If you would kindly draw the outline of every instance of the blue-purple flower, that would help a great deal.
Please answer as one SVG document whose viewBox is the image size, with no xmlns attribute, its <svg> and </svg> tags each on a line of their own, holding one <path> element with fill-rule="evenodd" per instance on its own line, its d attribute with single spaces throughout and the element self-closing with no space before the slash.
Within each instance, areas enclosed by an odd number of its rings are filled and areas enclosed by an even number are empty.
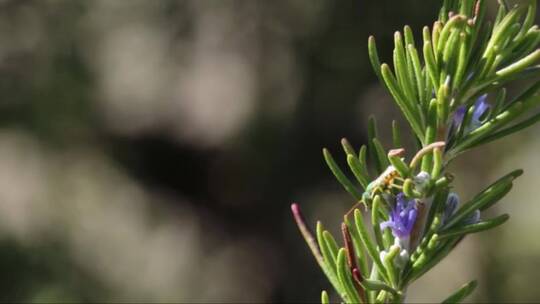
<svg viewBox="0 0 540 304">
<path fill-rule="evenodd" d="M 443 224 L 445 224 L 455 212 L 458 206 L 460 200 L 458 195 L 453 192 L 449 193 L 449 194 L 445 203 L 445 207 L 443 213 Z"/>
<path fill-rule="evenodd" d="M 470 225 L 475 224 L 479 222 L 481 218 L 480 210 L 477 209 L 470 215 L 466 218 L 464 219 L 463 224 L 466 225 Z"/>
<path fill-rule="evenodd" d="M 456 109 L 456 110 L 453 116 L 453 119 L 451 127 L 452 129 L 457 130 L 462 123 L 465 117 L 466 109 L 466 108 L 463 104 Z"/>
<path fill-rule="evenodd" d="M 390 213 L 390 219 L 380 224 L 381 229 L 391 228 L 394 237 L 402 239 L 408 238 L 410 235 L 416 220 L 417 216 L 417 211 L 415 199 L 407 200 L 403 193 L 399 193 L 396 197 L 396 204 Z"/>
<path fill-rule="evenodd" d="M 459 196 L 456 193 L 452 192 L 448 195 L 443 213 L 443 224 L 447 223 L 450 218 L 454 215 L 460 202 Z M 465 218 L 462 222 L 462 224 L 467 225 L 478 223 L 480 219 L 480 210 L 475 210 L 472 214 Z"/>
<path fill-rule="evenodd" d="M 464 134 L 468 133 L 476 129 L 482 125 L 482 121 L 486 113 L 491 109 L 491 105 L 487 101 L 487 94 L 484 94 L 477 99 L 474 105 L 474 109 L 470 120 L 468 124 L 464 128 Z M 467 109 L 464 104 L 456 109 L 453 118 L 452 125 L 451 129 L 458 130 L 463 123 Z"/>
</svg>

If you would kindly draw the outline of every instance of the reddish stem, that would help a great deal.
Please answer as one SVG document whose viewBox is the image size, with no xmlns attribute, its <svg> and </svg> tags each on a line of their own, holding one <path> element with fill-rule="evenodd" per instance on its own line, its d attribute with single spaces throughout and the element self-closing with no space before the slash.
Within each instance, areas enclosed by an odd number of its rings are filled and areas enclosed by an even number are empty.
<svg viewBox="0 0 540 304">
<path fill-rule="evenodd" d="M 362 279 L 363 281 L 362 275 L 358 269 L 356 261 L 356 257 L 353 245 L 352 240 L 348 226 L 343 222 L 341 228 L 347 254 L 347 258 L 349 267 L 353 278 L 353 282 L 361 298 L 363 303 L 366 303 L 365 291 L 361 285 Z"/>
</svg>

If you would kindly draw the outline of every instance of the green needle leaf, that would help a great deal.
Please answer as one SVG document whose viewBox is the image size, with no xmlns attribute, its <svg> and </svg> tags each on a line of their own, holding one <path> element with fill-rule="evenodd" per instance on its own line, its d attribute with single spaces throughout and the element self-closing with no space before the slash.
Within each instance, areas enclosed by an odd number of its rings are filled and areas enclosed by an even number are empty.
<svg viewBox="0 0 540 304">
<path fill-rule="evenodd" d="M 402 178 L 404 178 L 409 177 L 410 173 L 409 167 L 407 165 L 402 159 L 400 156 L 396 155 L 389 155 L 388 157 L 390 161 L 390 162 L 399 173 Z"/>
<path fill-rule="evenodd" d="M 449 42 L 449 38 L 451 35 L 455 30 L 459 30 L 466 20 L 465 16 L 461 15 L 454 15 L 444 26 L 441 32 L 436 46 L 437 48 L 437 54 L 442 55 L 444 51 L 445 45 Z"/>
<path fill-rule="evenodd" d="M 395 148 L 397 148 L 402 147 L 401 132 L 400 132 L 398 124 L 396 120 L 393 120 L 392 123 L 392 134 L 393 144 Z"/>
<path fill-rule="evenodd" d="M 446 22 L 448 18 L 448 15 L 450 11 L 454 11 L 453 4 L 455 4 L 455 1 L 451 0 L 444 0 L 441 8 L 439 12 L 439 17 L 438 19 L 443 22 Z"/>
<path fill-rule="evenodd" d="M 412 271 L 407 274 L 402 284 L 409 284 L 416 279 L 428 271 L 437 264 L 445 257 L 446 257 L 459 241 L 461 239 L 458 237 L 448 239 L 445 244 L 439 249 L 435 252 L 430 254 L 430 258 L 422 259 L 422 262 L 418 262 L 420 259 L 415 262 L 415 267 L 412 268 Z"/>
<path fill-rule="evenodd" d="M 334 262 L 337 258 L 339 247 L 337 244 L 337 243 L 329 231 L 323 231 L 322 234 L 323 239 L 325 242 L 326 248 L 328 248 L 330 252 L 331 256 L 334 260 Z"/>
<path fill-rule="evenodd" d="M 328 304 L 330 303 L 328 294 L 324 289 L 321 293 L 321 304 Z"/>
<path fill-rule="evenodd" d="M 534 22 L 536 14 L 537 0 L 530 0 L 529 3 L 527 14 L 524 21 L 523 22 L 522 28 L 520 32 L 515 38 L 514 40 L 518 40 L 523 36 L 524 36 L 529 29 L 530 29 Z"/>
<path fill-rule="evenodd" d="M 377 138 L 373 138 L 372 140 L 374 149 L 375 149 L 376 161 L 377 162 L 379 167 L 382 168 L 381 172 L 385 170 L 390 164 L 385 153 L 385 149 Z"/>
<path fill-rule="evenodd" d="M 507 94 L 507 92 L 505 88 L 502 88 L 498 90 L 495 103 L 493 109 L 492 113 L 498 113 L 503 109 L 505 100 L 506 100 Z"/>
<path fill-rule="evenodd" d="M 370 159 L 371 162 L 375 164 L 375 168 L 378 176 L 380 174 L 384 171 L 385 168 L 384 165 L 379 162 L 376 148 L 374 145 L 374 139 L 377 138 L 378 134 L 377 123 L 376 118 L 372 115 L 370 115 L 368 119 L 368 151 Z"/>
<path fill-rule="evenodd" d="M 471 148 L 474 147 L 489 143 L 503 137 L 507 136 L 511 134 L 522 130 L 537 123 L 540 119 L 540 113 L 538 113 L 533 116 L 513 126 L 499 131 L 493 134 L 488 136 L 472 145 Z"/>
<path fill-rule="evenodd" d="M 448 40 L 443 50 L 443 62 L 446 64 L 445 69 L 448 71 L 446 75 L 453 75 L 452 71 L 455 65 L 453 63 L 458 52 L 460 46 L 458 42 L 459 41 L 461 32 L 457 29 L 452 31 L 452 32 L 448 39 Z"/>
<path fill-rule="evenodd" d="M 368 187 L 369 183 L 369 177 L 367 174 L 367 170 L 363 164 L 359 161 L 359 159 L 354 156 L 350 154 L 348 155 L 347 156 L 347 162 L 351 170 L 358 181 L 362 186 L 365 190 Z"/>
<path fill-rule="evenodd" d="M 454 89 L 458 89 L 466 72 L 469 56 L 469 45 L 467 40 L 467 36 L 463 33 L 461 33 L 459 39 L 460 39 L 459 44 L 459 50 L 458 54 L 457 65 L 455 75 L 453 81 L 453 85 Z"/>
<path fill-rule="evenodd" d="M 359 151 L 359 160 L 362 165 L 363 168 L 365 168 L 365 173 L 367 177 L 368 181 L 370 179 L 369 168 L 368 170 L 367 163 L 367 151 L 368 149 L 366 145 L 362 145 Z"/>
<path fill-rule="evenodd" d="M 507 38 L 509 33 L 519 17 L 522 15 L 525 10 L 525 6 L 519 6 L 514 8 L 502 19 L 500 23 L 495 26 L 491 39 L 486 47 L 486 51 L 488 54 L 494 52 L 496 48 L 495 49 L 492 47 L 496 46 L 500 48 L 502 42 Z"/>
<path fill-rule="evenodd" d="M 395 295 L 397 295 L 398 294 L 396 290 L 383 282 L 376 280 L 369 279 L 365 279 L 361 284 L 365 289 L 375 291 L 380 291 L 382 290 L 387 291 Z"/>
<path fill-rule="evenodd" d="M 457 291 L 450 296 L 442 302 L 444 304 L 459 303 L 463 300 L 473 292 L 477 285 L 477 282 L 474 280 L 464 285 Z"/>
<path fill-rule="evenodd" d="M 372 226 L 374 233 L 376 242 L 379 250 L 383 250 L 384 248 L 382 233 L 380 227 L 380 223 L 379 214 L 381 203 L 381 199 L 380 195 L 376 195 L 373 201 L 371 217 Z"/>
<path fill-rule="evenodd" d="M 522 71 L 538 62 L 540 59 L 540 50 L 536 50 L 536 51 L 516 62 L 496 72 L 496 75 L 500 77 L 509 77 Z"/>
<path fill-rule="evenodd" d="M 431 99 L 428 105 L 428 122 L 427 127 L 425 133 L 425 144 L 429 144 L 433 143 L 436 139 L 436 135 L 438 127 L 438 121 L 439 119 L 437 115 L 437 99 L 433 98 L 434 99 Z"/>
<path fill-rule="evenodd" d="M 526 56 L 532 52 L 537 49 L 540 42 L 540 30 L 539 32 L 536 25 L 530 29 L 516 44 L 510 54 L 506 54 L 503 63 L 506 65 Z"/>
<path fill-rule="evenodd" d="M 394 54 L 394 68 L 397 76 L 398 82 L 403 91 L 406 98 L 405 100 L 411 108 L 417 103 L 417 99 L 414 93 L 413 82 L 408 71 L 408 68 L 405 51 L 401 34 L 398 30 L 394 36 L 395 45 Z"/>
<path fill-rule="evenodd" d="M 466 16 L 471 16 L 472 11 L 475 4 L 475 1 L 460 1 L 460 6 L 459 13 Z"/>
<path fill-rule="evenodd" d="M 355 150 L 346 138 L 342 138 L 341 143 L 342 146 L 344 151 L 347 155 L 351 155 L 356 156 L 356 152 Z"/>
<path fill-rule="evenodd" d="M 415 46 L 415 42 L 413 32 L 410 26 L 406 25 L 404 27 L 404 33 L 405 43 L 407 46 L 410 45 Z"/>
<path fill-rule="evenodd" d="M 445 226 L 445 229 L 452 227 L 466 218 L 477 210 L 486 209 L 486 206 L 490 206 L 494 204 L 504 197 L 511 189 L 513 185 L 510 181 L 510 183 L 504 184 L 489 190 L 489 191 L 483 193 L 478 199 L 470 201 L 462 206 L 455 215 L 451 217 Z"/>
<path fill-rule="evenodd" d="M 432 87 L 437 88 L 439 87 L 439 70 L 438 66 L 436 62 L 436 58 L 433 52 L 432 42 L 428 41 L 424 41 L 423 53 L 427 71 L 432 83 Z"/>
<path fill-rule="evenodd" d="M 443 163 L 443 151 L 439 148 L 435 148 L 433 151 L 433 165 L 431 174 L 431 178 L 433 179 L 437 179 L 442 171 Z"/>
<path fill-rule="evenodd" d="M 334 276 L 337 274 L 336 262 L 337 256 L 337 250 L 333 250 L 334 248 L 329 247 L 324 237 L 324 229 L 321 223 L 317 221 L 316 234 L 317 238 L 318 246 L 323 257 L 323 259 L 328 268 Z"/>
<path fill-rule="evenodd" d="M 424 101 L 426 99 L 425 96 L 425 89 L 424 85 L 425 81 L 423 77 L 422 68 L 419 57 L 417 49 L 412 45 L 414 44 L 408 44 L 407 47 L 407 51 L 411 59 L 413 67 L 416 84 L 416 91 L 418 95 L 420 101 Z"/>
<path fill-rule="evenodd" d="M 375 38 L 371 35 L 368 39 L 368 53 L 371 65 L 376 75 L 379 79 L 380 82 L 384 83 L 383 80 L 381 73 L 381 65 L 378 54 Z"/>
<path fill-rule="evenodd" d="M 462 236 L 468 234 L 475 233 L 491 229 L 496 227 L 506 222 L 509 218 L 509 214 L 503 214 L 503 215 L 487 220 L 478 222 L 478 223 L 467 225 L 451 229 L 446 230 L 439 233 L 439 240 L 455 236 Z"/>
<path fill-rule="evenodd" d="M 345 248 L 341 248 L 338 253 L 337 263 L 338 271 L 338 277 L 343 287 L 348 299 L 347 303 L 361 303 L 361 301 L 352 279 L 352 275 L 350 271 L 349 267 L 347 263 L 347 254 Z"/>
<path fill-rule="evenodd" d="M 379 270 L 381 275 L 386 278 L 385 268 L 381 260 L 378 252 L 375 245 L 372 241 L 365 227 L 363 217 L 359 209 L 355 209 L 354 214 L 355 222 L 358 233 L 363 244 L 366 249 L 368 254 L 371 258 Z"/>
<path fill-rule="evenodd" d="M 539 104 L 540 102 L 540 81 L 537 81 L 532 85 L 525 91 L 517 97 L 512 100 L 509 104 L 505 110 L 510 108 L 516 103 L 522 101 L 524 104 L 526 109 L 529 109 Z"/>
<path fill-rule="evenodd" d="M 411 110 L 409 105 L 406 100 L 400 88 L 396 79 L 390 70 L 389 66 L 386 64 L 382 64 L 381 68 L 382 76 L 390 92 L 394 98 L 397 104 L 403 113 L 417 137 L 423 140 L 423 129 L 420 122 L 416 117 L 415 113 Z"/>
<path fill-rule="evenodd" d="M 443 188 L 436 192 L 430 209 L 426 221 L 426 227 L 429 229 L 425 236 L 425 239 L 429 238 L 431 233 L 434 233 L 440 226 L 440 219 L 443 211 L 445 207 L 449 192 L 449 188 Z"/>
<path fill-rule="evenodd" d="M 492 36 L 486 47 L 486 50 L 484 54 L 484 58 L 493 57 L 494 52 L 501 47 L 501 43 L 508 37 L 508 35 L 516 21 L 520 16 L 523 12 L 525 8 L 522 6 L 513 9 L 502 19 L 500 23 L 495 26 Z"/>
<path fill-rule="evenodd" d="M 497 202 L 509 192 L 512 187 L 512 181 L 523 172 L 520 170 L 516 170 L 501 178 L 480 193 L 471 200 L 463 205 L 448 221 L 443 229 L 443 230 L 451 228 L 452 226 L 465 219 L 465 218 L 476 210 L 485 210 Z"/>
<path fill-rule="evenodd" d="M 437 62 L 439 62 L 438 53 L 436 49 L 437 46 L 440 39 L 441 38 L 439 38 L 444 24 L 439 21 L 435 21 L 432 30 L 432 37 L 433 51 L 437 60 Z"/>
<path fill-rule="evenodd" d="M 324 147 L 323 152 L 324 158 L 328 166 L 336 178 L 342 185 L 348 193 L 349 192 L 357 201 L 361 200 L 361 193 L 344 174 L 335 161 L 328 150 Z"/>
<path fill-rule="evenodd" d="M 396 284 L 398 279 L 395 266 L 394 261 L 396 257 L 399 253 L 400 251 L 400 247 L 395 245 L 390 248 L 388 252 L 384 258 L 383 264 L 384 264 L 387 271 L 388 277 L 393 286 Z"/>
<path fill-rule="evenodd" d="M 467 135 L 461 140 L 457 143 L 455 147 L 451 149 L 451 153 L 449 159 L 453 158 L 454 156 L 475 145 L 479 141 L 488 135 L 502 126 L 506 124 L 513 119 L 523 113 L 524 109 L 523 102 L 519 101 L 511 106 L 505 111 L 492 118 L 477 129 L 473 131 Z"/>
</svg>

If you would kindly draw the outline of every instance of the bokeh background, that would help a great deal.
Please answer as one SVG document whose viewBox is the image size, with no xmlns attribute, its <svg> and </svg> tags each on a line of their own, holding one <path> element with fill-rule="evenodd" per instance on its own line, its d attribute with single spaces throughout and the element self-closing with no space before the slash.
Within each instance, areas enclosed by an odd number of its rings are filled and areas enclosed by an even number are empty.
<svg viewBox="0 0 540 304">
<path fill-rule="evenodd" d="M 329 147 L 341 161 L 339 139 L 346 136 L 356 147 L 366 142 L 367 116 L 377 115 L 383 142 L 389 147 L 389 127 L 392 119 L 402 120 L 394 104 L 376 80 L 367 59 L 367 36 L 376 35 L 383 60 L 390 61 L 393 32 L 408 23 L 418 35 L 422 26 L 433 23 L 440 1 L 410 0 L 300 0 L 278 1 L 248 0 L 0 0 L 0 301 L 39 302 L 318 302 L 321 288 L 329 289 L 289 215 L 290 202 L 299 202 L 311 224 L 319 219 L 336 232 L 339 218 L 353 203 L 331 176 L 322 159 L 321 147 Z M 500 229 L 469 238 L 445 261 L 410 289 L 410 302 L 439 302 L 451 291 L 474 277 L 481 282 L 472 302 L 540 301 L 540 259 L 538 186 L 540 178 L 540 127 L 536 127 L 472 152 L 453 164 L 457 190 L 465 200 L 502 174 L 520 166 L 527 171 L 496 212 L 509 212 L 513 218 Z"/>
</svg>

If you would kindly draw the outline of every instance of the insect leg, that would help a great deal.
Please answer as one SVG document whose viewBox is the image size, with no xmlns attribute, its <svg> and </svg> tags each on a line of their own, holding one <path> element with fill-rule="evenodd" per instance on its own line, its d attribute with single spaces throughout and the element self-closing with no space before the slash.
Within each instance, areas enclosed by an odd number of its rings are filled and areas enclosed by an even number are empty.
<svg viewBox="0 0 540 304">
<path fill-rule="evenodd" d="M 352 214 L 354 210 L 359 208 L 361 204 L 365 204 L 364 205 L 367 209 L 367 205 L 363 200 L 359 200 L 361 201 L 356 202 L 346 214 L 345 213 L 345 218 L 347 218 Z"/>
</svg>

